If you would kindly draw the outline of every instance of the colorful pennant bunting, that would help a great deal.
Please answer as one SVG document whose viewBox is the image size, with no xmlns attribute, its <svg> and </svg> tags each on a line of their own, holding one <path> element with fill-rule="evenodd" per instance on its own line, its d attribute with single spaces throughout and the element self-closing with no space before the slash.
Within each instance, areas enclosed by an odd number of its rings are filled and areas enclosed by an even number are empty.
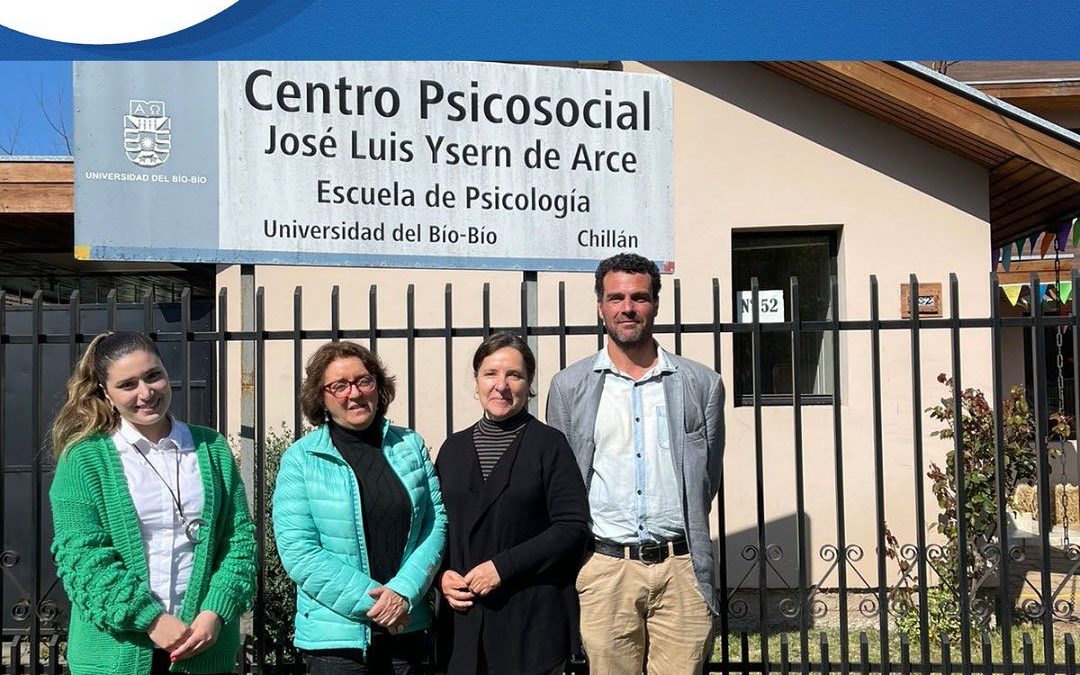
<svg viewBox="0 0 1080 675">
<path fill-rule="evenodd" d="M 1039 253 L 1040 257 L 1045 257 L 1048 251 L 1055 240 L 1055 237 L 1051 236 L 1049 232 L 1043 234 L 1041 243 L 1039 249 Z"/>
<path fill-rule="evenodd" d="M 1001 249 L 1001 263 L 1007 273 L 1010 269 L 1012 256 L 1012 245 L 1007 245 Z M 993 268 L 996 270 L 996 263 Z"/>
<path fill-rule="evenodd" d="M 1029 289 L 1030 283 L 1016 283 L 1014 284 L 1004 284 L 1000 286 L 1011 306 L 1015 306 L 1019 301 L 1025 289 Z M 1068 302 L 1072 295 L 1073 285 L 1071 281 L 1063 281 L 1056 285 L 1058 291 L 1055 295 L 1059 298 L 1059 302 L 1063 304 Z M 1037 297 L 1042 303 L 1048 299 L 1048 291 L 1056 286 L 1053 282 L 1039 282 L 1031 297 Z"/>
<path fill-rule="evenodd" d="M 1056 240 L 1055 244 L 1058 251 L 1065 251 L 1067 247 L 1069 234 L 1072 228 L 1072 221 L 1065 219 L 1060 225 L 1056 233 Z"/>
<path fill-rule="evenodd" d="M 1015 306 L 1019 299 L 1020 294 L 1025 285 L 1026 284 L 1008 284 L 1000 286 L 1011 306 Z"/>
</svg>

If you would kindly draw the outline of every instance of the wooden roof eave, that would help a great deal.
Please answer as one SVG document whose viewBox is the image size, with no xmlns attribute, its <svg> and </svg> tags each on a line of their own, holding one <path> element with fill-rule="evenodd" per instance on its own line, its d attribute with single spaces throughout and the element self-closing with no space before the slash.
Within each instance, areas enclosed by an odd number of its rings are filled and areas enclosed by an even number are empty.
<svg viewBox="0 0 1080 675">
<path fill-rule="evenodd" d="M 761 65 L 984 166 L 990 173 L 990 212 L 992 244 L 1001 245 L 1042 230 L 1080 212 L 1080 142 L 1066 130 L 1055 131 L 1035 117 L 981 94 L 966 93 L 964 85 L 944 86 L 936 74 L 932 79 L 909 66 L 883 62 L 846 61 L 842 62 L 768 62 Z"/>
</svg>

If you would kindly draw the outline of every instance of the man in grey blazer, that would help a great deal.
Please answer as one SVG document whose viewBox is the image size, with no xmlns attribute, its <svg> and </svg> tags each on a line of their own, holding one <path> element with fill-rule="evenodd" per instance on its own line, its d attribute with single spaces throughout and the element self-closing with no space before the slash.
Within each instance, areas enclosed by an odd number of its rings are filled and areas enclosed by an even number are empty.
<svg viewBox="0 0 1080 675">
<path fill-rule="evenodd" d="M 709 523 L 711 503 L 718 491 L 724 441 L 722 384 L 719 375 L 705 365 L 665 352 L 651 336 L 659 302 L 660 276 L 655 263 L 635 254 L 620 254 L 601 262 L 594 277 L 598 311 L 608 334 L 607 347 L 555 375 L 547 401 L 547 422 L 566 434 L 588 488 L 593 542 L 576 584 L 581 606 L 581 637 L 592 675 L 640 675 L 646 662 L 650 675 L 700 674 L 711 643 L 712 617 L 718 610 L 713 584 L 714 562 Z"/>
</svg>

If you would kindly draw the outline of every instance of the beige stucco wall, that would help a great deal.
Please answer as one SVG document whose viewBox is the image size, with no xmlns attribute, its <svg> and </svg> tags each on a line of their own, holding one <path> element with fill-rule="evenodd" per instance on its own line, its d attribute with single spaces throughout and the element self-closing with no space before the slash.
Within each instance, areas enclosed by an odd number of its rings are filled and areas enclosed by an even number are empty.
<svg viewBox="0 0 1080 675">
<path fill-rule="evenodd" d="M 674 83 L 676 277 L 682 281 L 683 322 L 711 322 L 712 278 L 720 279 L 724 321 L 730 321 L 731 233 L 737 229 L 828 228 L 839 230 L 840 318 L 869 318 L 869 275 L 876 274 L 880 285 L 882 318 L 899 318 L 899 286 L 912 273 L 943 284 L 946 313 L 949 305 L 948 273 L 960 276 L 960 308 L 967 317 L 988 314 L 988 178 L 985 170 L 949 152 L 753 64 L 735 63 L 628 64 L 628 70 L 667 74 Z M 479 326 L 482 284 L 491 283 L 493 325 L 518 325 L 520 273 L 258 267 L 255 282 L 265 288 L 268 330 L 291 329 L 293 288 L 303 287 L 305 328 L 329 328 L 330 287 L 341 286 L 342 328 L 367 328 L 369 286 L 377 283 L 379 326 L 404 328 L 406 286 L 414 284 L 417 327 L 443 327 L 444 284 L 453 282 L 455 325 Z M 867 556 L 856 567 L 874 583 L 873 433 L 869 333 L 852 331 L 841 338 L 841 415 L 847 543 L 860 545 Z M 888 524 L 904 543 L 915 541 L 911 350 L 908 332 L 894 331 L 882 337 L 882 419 Z M 731 583 L 738 582 L 747 569 L 738 552 L 756 541 L 754 412 L 727 401 L 726 511 Z M 791 407 L 762 410 L 766 539 L 783 547 L 784 557 L 776 566 L 793 584 L 795 493 Z M 818 549 L 837 540 L 832 407 L 807 407 L 803 410 L 807 520 L 815 582 L 828 568 Z M 446 436 L 444 345 L 442 339 L 419 339 L 416 354 L 416 426 L 435 450 Z M 591 274 L 540 274 L 539 319 L 543 326 L 557 322 L 557 282 L 566 281 L 568 323 L 588 326 L 596 321 Z M 268 346 L 267 425 L 292 420 L 294 382 L 290 342 Z M 951 370 L 948 331 L 923 330 L 921 347 L 922 369 L 918 385 L 924 409 L 946 393 L 935 377 Z M 478 339 L 455 338 L 452 368 L 453 428 L 463 428 L 478 416 L 468 364 Z M 963 385 L 990 388 L 989 334 L 975 330 L 964 333 Z M 399 395 L 390 416 L 407 422 L 405 340 L 387 339 L 379 342 L 379 352 L 399 378 Z M 540 338 L 540 409 L 558 362 L 557 341 Z M 223 268 L 218 282 L 230 292 L 230 328 L 239 329 L 238 269 Z M 712 364 L 712 336 L 686 335 L 683 354 Z M 944 445 L 930 436 L 933 421 L 921 413 L 926 460 L 943 458 Z M 595 335 L 569 339 L 568 358 L 573 361 L 596 350 Z M 672 322 L 671 277 L 664 277 L 660 323 Z M 732 373 L 731 334 L 722 338 L 722 373 Z M 239 396 L 232 396 L 231 424 L 239 428 Z M 232 382 L 239 382 L 239 352 L 231 358 Z M 932 519 L 937 506 L 927 494 L 927 515 Z M 836 585 L 835 571 L 822 585 Z M 304 343 L 307 354 L 319 343 Z M 672 349 L 671 335 L 660 340 Z"/>
</svg>

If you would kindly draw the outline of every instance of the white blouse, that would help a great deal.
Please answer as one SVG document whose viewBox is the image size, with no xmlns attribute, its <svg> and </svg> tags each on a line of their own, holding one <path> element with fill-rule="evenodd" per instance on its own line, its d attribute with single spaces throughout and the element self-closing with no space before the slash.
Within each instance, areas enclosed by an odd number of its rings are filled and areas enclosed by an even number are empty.
<svg viewBox="0 0 1080 675">
<path fill-rule="evenodd" d="M 140 522 L 140 530 L 149 568 L 149 584 L 152 595 L 161 602 L 166 612 L 173 615 L 178 613 L 190 578 L 195 546 L 185 533 L 185 524 L 177 510 L 174 494 L 179 498 L 187 522 L 202 515 L 203 487 L 190 427 L 172 417 L 171 432 L 157 444 L 152 443 L 124 419 L 112 437 L 121 459 L 127 484 Z"/>
</svg>

